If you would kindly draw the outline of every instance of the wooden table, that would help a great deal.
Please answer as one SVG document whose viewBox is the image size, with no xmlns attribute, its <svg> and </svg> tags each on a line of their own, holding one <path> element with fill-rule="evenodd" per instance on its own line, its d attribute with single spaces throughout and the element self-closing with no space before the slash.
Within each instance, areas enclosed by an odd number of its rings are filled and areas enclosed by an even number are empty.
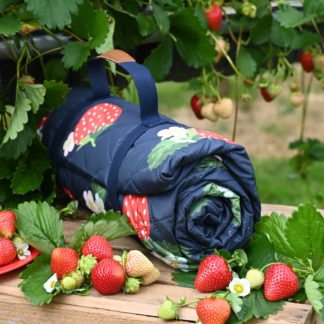
<svg viewBox="0 0 324 324">
<path fill-rule="evenodd" d="M 172 269 L 154 257 L 150 256 L 151 261 L 161 270 L 161 278 L 157 283 L 147 287 L 142 287 L 138 295 L 126 295 L 121 293 L 113 296 L 102 296 L 92 289 L 90 296 L 85 297 L 73 295 L 56 297 L 51 304 L 39 307 L 32 307 L 17 286 L 19 282 L 18 275 L 21 270 L 14 271 L 0 276 L 0 323 L 9 324 L 45 324 L 76 324 L 85 323 L 89 324 L 102 323 L 118 324 L 127 323 L 163 323 L 157 316 L 157 309 L 167 295 L 176 300 L 185 295 L 190 300 L 204 295 L 192 289 L 179 287 L 171 280 Z M 265 320 L 254 320 L 249 323 L 277 324 L 282 323 L 320 323 L 314 316 L 311 305 L 286 302 L 283 310 Z M 112 242 L 115 252 L 120 253 L 124 250 L 137 249 L 147 253 L 143 246 L 131 238 L 123 238 Z M 262 205 L 262 215 L 269 214 L 274 211 L 290 215 L 294 207 L 273 205 Z M 181 321 L 170 323 L 188 323 L 196 321 L 197 316 L 194 308 L 181 309 L 180 315 Z M 64 221 L 65 236 L 68 241 L 73 232 L 83 221 Z"/>
</svg>

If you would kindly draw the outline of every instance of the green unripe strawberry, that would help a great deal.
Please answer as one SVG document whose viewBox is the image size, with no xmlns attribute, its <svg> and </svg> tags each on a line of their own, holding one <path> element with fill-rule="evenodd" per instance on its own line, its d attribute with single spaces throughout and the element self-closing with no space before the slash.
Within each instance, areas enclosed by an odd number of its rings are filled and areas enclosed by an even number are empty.
<svg viewBox="0 0 324 324">
<path fill-rule="evenodd" d="M 177 305 L 175 303 L 168 299 L 166 299 L 163 304 L 159 307 L 158 312 L 158 317 L 164 320 L 171 320 L 178 319 L 179 317 L 179 309 Z"/>
<path fill-rule="evenodd" d="M 81 271 L 82 270 L 76 270 L 69 274 L 70 278 L 71 276 L 74 280 L 75 278 L 76 284 L 76 288 L 80 288 L 84 282 L 84 277 Z"/>
<path fill-rule="evenodd" d="M 257 269 L 251 269 L 247 272 L 246 277 L 246 278 L 250 283 L 251 289 L 255 289 L 259 288 L 263 285 L 265 277 L 263 272 Z"/>
<path fill-rule="evenodd" d="M 77 283 L 75 279 L 69 276 L 67 276 L 63 278 L 61 283 L 62 283 L 63 288 L 67 290 L 72 290 L 77 288 Z"/>
<path fill-rule="evenodd" d="M 124 287 L 124 291 L 125 293 L 134 294 L 138 293 L 140 286 L 141 280 L 134 278 L 128 277 L 125 283 Z"/>
</svg>

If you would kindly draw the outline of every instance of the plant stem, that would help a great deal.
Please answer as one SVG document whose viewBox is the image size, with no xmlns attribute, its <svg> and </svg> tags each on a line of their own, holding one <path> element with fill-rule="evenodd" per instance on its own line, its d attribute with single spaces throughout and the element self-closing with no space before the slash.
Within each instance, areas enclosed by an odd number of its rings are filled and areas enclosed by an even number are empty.
<svg viewBox="0 0 324 324">
<path fill-rule="evenodd" d="M 303 90 L 305 98 L 303 103 L 302 110 L 301 128 L 300 135 L 300 141 L 302 141 L 304 140 L 305 122 L 306 122 L 307 110 L 309 102 L 309 96 L 312 84 L 313 79 L 313 75 L 311 75 L 308 81 L 307 87 L 305 90 L 304 73 L 303 71 Z"/>
<path fill-rule="evenodd" d="M 238 80 L 238 76 L 236 76 L 235 79 L 235 110 L 234 121 L 232 133 L 232 141 L 235 141 L 237 128 L 238 119 L 239 101 L 239 97 Z"/>
<path fill-rule="evenodd" d="M 66 43 L 63 41 L 52 32 L 52 31 L 45 27 L 43 27 L 43 30 L 47 33 L 55 40 L 61 45 L 63 46 Z"/>
</svg>

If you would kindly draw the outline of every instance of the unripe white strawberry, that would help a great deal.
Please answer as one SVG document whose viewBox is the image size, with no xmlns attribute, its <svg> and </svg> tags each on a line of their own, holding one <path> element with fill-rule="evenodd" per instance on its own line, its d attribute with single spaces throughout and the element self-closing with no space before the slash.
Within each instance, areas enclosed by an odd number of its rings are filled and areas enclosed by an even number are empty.
<svg viewBox="0 0 324 324">
<path fill-rule="evenodd" d="M 222 98 L 221 100 L 217 102 L 214 106 L 214 111 L 222 118 L 226 119 L 230 117 L 232 113 L 233 109 L 233 101 L 229 98 Z"/>
<path fill-rule="evenodd" d="M 290 97 L 290 101 L 295 108 L 296 108 L 302 105 L 304 101 L 304 97 L 303 93 L 298 91 L 299 92 L 295 92 L 291 93 Z"/>
<path fill-rule="evenodd" d="M 143 281 L 140 283 L 145 286 L 146 286 L 151 284 L 156 281 L 160 278 L 160 272 L 155 266 L 152 271 L 143 277 Z"/>
<path fill-rule="evenodd" d="M 319 70 L 320 71 L 324 70 L 324 54 L 318 54 L 320 55 L 316 55 L 313 59 L 313 62 L 315 70 Z"/>
<path fill-rule="evenodd" d="M 247 272 L 246 276 L 246 278 L 250 283 L 251 289 L 259 288 L 263 285 L 265 277 L 263 272 L 257 269 L 251 269 Z"/>
<path fill-rule="evenodd" d="M 132 250 L 130 251 L 129 251 L 126 258 L 125 267 L 126 272 L 128 276 L 133 277 L 137 277 L 144 276 L 153 271 L 154 267 L 154 266 L 150 260 L 140 251 L 136 250 Z"/>
<path fill-rule="evenodd" d="M 217 113 L 215 112 L 214 107 L 215 104 L 213 103 L 207 103 L 209 104 L 205 104 L 201 109 L 201 113 L 202 117 L 203 117 L 211 121 L 217 122 L 215 121 L 217 121 L 219 117 Z"/>
</svg>

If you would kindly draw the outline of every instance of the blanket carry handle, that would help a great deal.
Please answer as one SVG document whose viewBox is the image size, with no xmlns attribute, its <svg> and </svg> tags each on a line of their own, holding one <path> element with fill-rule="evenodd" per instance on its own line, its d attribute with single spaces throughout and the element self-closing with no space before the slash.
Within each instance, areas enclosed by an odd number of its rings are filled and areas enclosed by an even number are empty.
<svg viewBox="0 0 324 324">
<path fill-rule="evenodd" d="M 114 49 L 89 61 L 88 66 L 88 74 L 93 94 L 93 100 L 109 96 L 109 84 L 106 71 L 104 67 L 103 58 L 112 61 L 120 66 L 128 72 L 135 82 L 139 99 L 140 113 L 142 123 L 148 126 L 151 126 L 159 122 L 160 119 L 158 111 L 158 106 L 157 93 L 154 80 L 151 75 L 150 71 L 144 66 L 135 62 L 135 60 L 127 53 L 117 49 Z"/>
</svg>

